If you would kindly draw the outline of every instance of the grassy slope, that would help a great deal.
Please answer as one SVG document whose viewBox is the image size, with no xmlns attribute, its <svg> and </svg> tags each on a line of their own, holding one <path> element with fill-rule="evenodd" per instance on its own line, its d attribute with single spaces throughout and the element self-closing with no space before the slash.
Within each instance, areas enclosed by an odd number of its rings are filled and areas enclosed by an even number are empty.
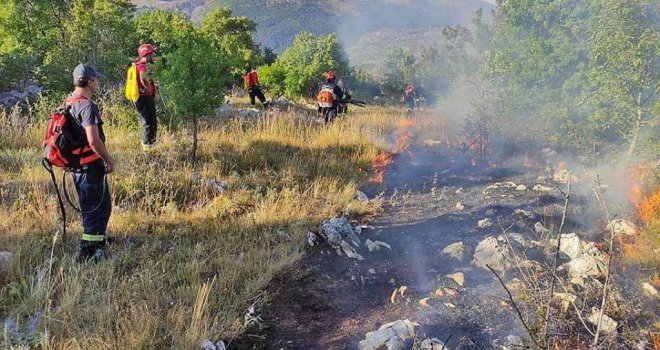
<svg viewBox="0 0 660 350">
<path fill-rule="evenodd" d="M 204 120 L 201 135 L 200 162 L 196 168 L 185 161 L 190 137 L 185 131 L 161 136 L 161 146 L 152 160 L 145 159 L 139 150 L 139 137 L 133 109 L 107 102 L 104 109 L 110 151 L 117 157 L 118 171 L 111 176 L 114 208 L 109 230 L 119 241 L 110 248 L 110 259 L 97 264 L 78 264 L 73 261 L 80 232 L 79 216 L 70 211 L 70 233 L 64 242 L 56 242 L 51 258 L 52 234 L 58 227 L 56 201 L 47 174 L 39 164 L 42 125 L 34 125 L 22 130 L 2 124 L 0 130 L 0 246 L 16 255 L 9 268 L 0 277 L 0 318 L 16 321 L 26 344 L 43 343 L 54 349 L 194 348 L 203 339 L 228 339 L 242 330 L 245 310 L 253 303 L 265 298 L 260 293 L 273 275 L 300 257 L 306 230 L 317 227 L 319 222 L 340 212 L 351 216 L 377 211 L 377 203 L 358 202 L 354 198 L 355 189 L 368 173 L 370 164 L 380 148 L 379 135 L 390 130 L 400 116 L 392 111 L 369 109 L 327 128 L 297 121 L 290 114 L 256 122 L 231 122 L 226 124 L 213 120 Z M 207 182 L 212 179 L 229 181 L 229 191 L 224 194 L 217 193 Z M 31 317 L 36 320 L 36 331 L 30 332 L 26 325 Z M 17 338 L 10 333 L 9 339 L 0 336 L 0 345 Z"/>
</svg>

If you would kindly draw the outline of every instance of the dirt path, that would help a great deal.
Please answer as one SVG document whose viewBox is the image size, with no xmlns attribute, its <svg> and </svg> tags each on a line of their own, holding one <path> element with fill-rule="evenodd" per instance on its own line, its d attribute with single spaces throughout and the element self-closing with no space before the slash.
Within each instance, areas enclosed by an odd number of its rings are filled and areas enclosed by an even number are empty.
<svg viewBox="0 0 660 350">
<path fill-rule="evenodd" d="M 497 222 L 509 227 L 525 240 L 537 240 L 533 225 L 540 220 L 547 226 L 559 219 L 563 198 L 558 190 L 544 192 L 531 190 L 542 173 L 538 168 L 500 167 L 496 168 L 465 166 L 464 154 L 453 147 L 430 143 L 421 136 L 413 136 L 409 142 L 411 147 L 395 156 L 394 163 L 386 170 L 384 186 L 372 190 L 371 196 L 384 188 L 385 212 L 374 221 L 368 223 L 360 238 L 386 242 L 393 248 L 370 253 L 364 245 L 357 250 L 365 259 L 358 261 L 339 256 L 326 245 L 309 252 L 301 262 L 273 282 L 270 291 L 275 293 L 274 301 L 260 313 L 264 321 L 262 330 L 248 337 L 249 341 L 240 343 L 242 348 L 277 349 L 355 349 L 366 333 L 378 329 L 382 324 L 407 318 L 419 324 L 417 331 L 420 337 L 451 338 L 447 345 L 451 349 L 486 349 L 505 344 L 507 336 L 514 335 L 524 340 L 527 336 L 508 303 L 503 290 L 490 273 L 472 264 L 472 255 L 477 244 L 488 236 L 497 236 L 503 233 Z M 440 253 L 447 245 L 462 241 L 466 248 L 462 261 Z M 489 185 L 508 181 L 525 185 L 527 189 L 506 188 L 486 189 Z M 461 271 L 466 279 L 463 286 L 444 276 Z M 409 289 L 393 304 L 390 294 L 403 285 Z M 479 228 L 477 221 L 490 217 L 493 226 Z M 537 248 L 525 247 L 527 257 L 540 254 Z M 516 208 L 532 213 L 531 218 L 516 212 Z M 426 305 L 419 304 L 421 298 L 429 298 Z"/>
</svg>

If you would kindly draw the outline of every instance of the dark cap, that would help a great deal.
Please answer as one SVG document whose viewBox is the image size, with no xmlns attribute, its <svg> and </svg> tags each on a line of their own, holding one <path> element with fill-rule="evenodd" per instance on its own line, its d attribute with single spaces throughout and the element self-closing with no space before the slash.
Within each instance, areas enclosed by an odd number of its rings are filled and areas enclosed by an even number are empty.
<svg viewBox="0 0 660 350">
<path fill-rule="evenodd" d="M 83 64 L 79 64 L 79 65 L 75 67 L 72 74 L 74 83 L 93 78 L 102 78 L 104 77 L 100 74 L 91 66 Z"/>
</svg>

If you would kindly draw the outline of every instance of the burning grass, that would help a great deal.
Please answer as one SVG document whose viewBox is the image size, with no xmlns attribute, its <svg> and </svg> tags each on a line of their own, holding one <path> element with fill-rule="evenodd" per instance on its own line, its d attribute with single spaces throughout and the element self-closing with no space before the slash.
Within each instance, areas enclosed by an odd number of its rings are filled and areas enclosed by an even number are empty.
<svg viewBox="0 0 660 350">
<path fill-rule="evenodd" d="M 173 134 L 161 133 L 159 147 L 149 160 L 140 153 L 138 126 L 124 114 L 135 112 L 110 104 L 105 110 L 109 148 L 117 162 L 117 172 L 110 177 L 114 207 L 108 233 L 118 240 L 109 249 L 110 259 L 96 264 L 78 264 L 74 260 L 78 238 L 81 232 L 78 216 L 70 212 L 69 233 L 64 242 L 57 242 L 51 259 L 52 234 L 59 226 L 56 201 L 47 174 L 39 164 L 42 125 L 20 130 L 5 126 L 0 127 L 0 240 L 2 248 L 14 254 L 14 259 L 0 278 L 0 319 L 8 320 L 10 326 L 0 341 L 6 349 L 12 345 L 41 346 L 45 349 L 197 348 L 203 339 L 231 339 L 246 327 L 244 315 L 249 306 L 268 298 L 260 293 L 274 275 L 300 258 L 306 229 L 317 227 L 319 221 L 340 212 L 351 216 L 377 211 L 377 203 L 354 200 L 355 191 L 384 146 L 379 135 L 395 128 L 398 114 L 381 109 L 370 109 L 357 112 L 329 127 L 297 122 L 290 114 L 250 123 L 235 121 L 223 125 L 208 119 L 201 128 L 200 160 L 196 168 L 186 162 L 190 136 L 185 130 Z M 226 191 L 214 185 L 221 181 L 227 181 Z"/>
<path fill-rule="evenodd" d="M 627 258 L 635 262 L 651 266 L 656 268 L 660 266 L 660 255 L 656 253 L 660 247 L 660 182 L 657 167 L 650 164 L 636 166 L 631 170 L 628 177 L 630 186 L 628 198 L 631 203 L 635 207 L 637 216 L 641 225 L 640 233 L 632 242 L 628 242 L 623 245 L 623 249 Z"/>
</svg>

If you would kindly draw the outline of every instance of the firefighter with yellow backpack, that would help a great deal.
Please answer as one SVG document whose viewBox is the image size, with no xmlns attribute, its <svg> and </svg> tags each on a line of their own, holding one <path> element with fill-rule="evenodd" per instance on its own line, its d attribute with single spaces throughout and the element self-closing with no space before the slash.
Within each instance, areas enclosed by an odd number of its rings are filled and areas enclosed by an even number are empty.
<svg viewBox="0 0 660 350">
<path fill-rule="evenodd" d="M 139 60 L 131 65 L 127 71 L 126 98 L 135 103 L 136 108 L 140 115 L 140 121 L 142 125 L 142 140 L 141 140 L 143 151 L 147 152 L 151 151 L 153 146 L 156 141 L 157 128 L 156 96 L 158 93 L 158 86 L 150 76 L 148 65 L 155 62 L 155 48 L 150 44 L 146 43 L 139 46 L 138 50 Z"/>
</svg>

